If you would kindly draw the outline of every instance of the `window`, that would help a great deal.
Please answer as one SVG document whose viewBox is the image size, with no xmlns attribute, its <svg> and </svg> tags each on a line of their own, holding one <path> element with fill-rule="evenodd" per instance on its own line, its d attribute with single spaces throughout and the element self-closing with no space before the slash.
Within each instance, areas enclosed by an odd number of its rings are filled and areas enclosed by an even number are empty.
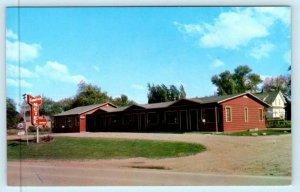
<svg viewBox="0 0 300 192">
<path fill-rule="evenodd" d="M 78 116 L 76 117 L 75 118 L 75 126 L 79 126 L 79 116 Z"/>
<path fill-rule="evenodd" d="M 244 118 L 245 122 L 248 122 L 248 108 L 246 106 L 244 109 Z"/>
<path fill-rule="evenodd" d="M 232 118 L 231 107 L 225 107 L 226 118 L 226 122 L 231 122 L 232 120 Z"/>
<path fill-rule="evenodd" d="M 147 114 L 148 116 L 147 115 L 148 119 L 148 124 L 157 124 L 158 122 L 158 116 L 156 112 L 152 112 Z"/>
<path fill-rule="evenodd" d="M 209 109 L 203 109 L 202 112 L 202 121 L 206 122 L 207 123 L 211 123 L 216 121 L 215 113 L 215 109 L 213 108 Z"/>
<path fill-rule="evenodd" d="M 129 125 L 130 124 L 132 120 L 132 116 L 130 115 L 124 115 L 123 118 L 123 124 L 125 125 Z"/>
<path fill-rule="evenodd" d="M 262 121 L 263 121 L 263 109 L 259 109 L 259 120 Z"/>
<path fill-rule="evenodd" d="M 177 112 L 166 112 L 166 120 L 167 124 L 177 124 L 178 123 L 177 116 Z"/>
</svg>

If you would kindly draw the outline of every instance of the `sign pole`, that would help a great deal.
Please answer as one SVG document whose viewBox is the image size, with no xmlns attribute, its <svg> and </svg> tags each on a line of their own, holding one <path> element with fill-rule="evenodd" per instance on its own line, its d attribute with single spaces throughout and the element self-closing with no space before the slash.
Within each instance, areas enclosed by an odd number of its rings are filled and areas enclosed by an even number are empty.
<svg viewBox="0 0 300 192">
<path fill-rule="evenodd" d="M 36 142 L 39 143 L 39 126 L 36 126 L 36 131 L 37 137 Z"/>
</svg>

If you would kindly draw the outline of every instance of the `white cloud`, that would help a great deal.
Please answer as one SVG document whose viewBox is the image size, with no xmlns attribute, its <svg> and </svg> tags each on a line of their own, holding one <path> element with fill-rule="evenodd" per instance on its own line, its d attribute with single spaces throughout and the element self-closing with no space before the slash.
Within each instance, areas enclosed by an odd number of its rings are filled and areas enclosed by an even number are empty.
<svg viewBox="0 0 300 192">
<path fill-rule="evenodd" d="M 201 24 L 187 24 L 193 26 L 189 31 L 185 24 L 176 23 L 179 31 L 186 33 L 198 33 L 200 37 L 199 42 L 201 46 L 210 48 L 221 47 L 227 49 L 237 49 L 241 46 L 245 46 L 251 41 L 256 39 L 263 38 L 269 35 L 269 30 L 271 26 L 276 22 L 274 21 L 279 21 L 287 25 L 289 24 L 290 14 L 290 9 L 283 7 L 275 7 L 271 8 L 235 8 L 230 11 L 221 13 L 213 22 L 209 23 L 208 22 Z M 198 30 L 191 30 L 193 29 L 200 29 Z"/>
<path fill-rule="evenodd" d="M 285 53 L 283 57 L 284 61 L 288 64 L 291 65 L 291 50 L 290 50 L 286 52 Z"/>
<path fill-rule="evenodd" d="M 25 68 L 21 67 L 19 68 L 18 66 L 10 64 L 8 64 L 7 67 L 7 76 L 10 77 L 18 77 L 27 78 L 36 77 L 37 75 L 33 72 Z"/>
<path fill-rule="evenodd" d="M 43 66 L 36 66 L 36 73 L 37 73 L 41 76 L 47 77 L 53 80 L 55 80 L 67 83 L 72 83 L 76 84 L 83 80 L 84 81 L 86 81 L 86 79 L 84 76 L 80 75 L 71 75 L 66 65 L 58 63 L 59 62 L 53 61 L 49 61 Z"/>
<path fill-rule="evenodd" d="M 93 65 L 93 69 L 97 71 L 98 73 L 100 71 L 99 67 L 95 65 Z"/>
<path fill-rule="evenodd" d="M 10 38 L 15 40 L 18 39 L 17 33 L 16 35 L 12 30 L 8 29 L 6 29 L 6 38 Z"/>
<path fill-rule="evenodd" d="M 18 87 L 22 86 L 20 87 L 28 88 L 32 87 L 32 84 L 24 80 L 19 80 L 21 81 L 14 79 L 8 78 L 7 77 L 6 82 L 8 86 Z"/>
<path fill-rule="evenodd" d="M 173 23 L 177 28 L 180 31 L 187 34 L 195 34 L 200 33 L 204 30 L 203 29 L 200 25 L 196 24 L 182 24 L 178 22 L 173 22 Z"/>
<path fill-rule="evenodd" d="M 142 85 L 137 84 L 133 84 L 132 83 L 131 88 L 138 90 L 146 90 L 146 88 Z"/>
<path fill-rule="evenodd" d="M 275 46 L 271 43 L 267 42 L 265 43 L 261 43 L 259 44 L 255 47 L 250 50 L 250 55 L 256 59 L 266 58 L 269 57 L 270 52 L 274 50 Z"/>
<path fill-rule="evenodd" d="M 16 62 L 19 61 L 19 57 L 22 63 L 23 62 L 27 62 L 36 58 L 39 56 L 39 51 L 41 48 L 42 47 L 38 44 L 29 44 L 22 42 L 17 41 L 11 42 L 13 41 L 6 40 L 6 57 L 8 61 Z M 20 51 L 20 56 L 19 54 Z"/>
<path fill-rule="evenodd" d="M 211 66 L 215 68 L 221 67 L 225 65 L 225 64 L 222 60 L 218 59 L 216 59 L 212 62 Z"/>
</svg>

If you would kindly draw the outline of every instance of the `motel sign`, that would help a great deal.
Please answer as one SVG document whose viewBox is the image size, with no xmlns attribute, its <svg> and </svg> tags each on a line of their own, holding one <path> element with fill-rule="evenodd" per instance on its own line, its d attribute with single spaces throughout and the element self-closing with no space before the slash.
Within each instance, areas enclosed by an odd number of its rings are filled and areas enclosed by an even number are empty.
<svg viewBox="0 0 300 192">
<path fill-rule="evenodd" d="M 43 97 L 39 96 L 34 97 L 30 95 L 27 95 L 27 101 L 30 106 L 31 110 L 30 109 L 31 115 L 31 124 L 35 126 L 45 126 L 47 123 L 47 119 L 44 117 L 40 117 L 39 114 L 39 107 L 42 103 L 42 98 Z"/>
</svg>

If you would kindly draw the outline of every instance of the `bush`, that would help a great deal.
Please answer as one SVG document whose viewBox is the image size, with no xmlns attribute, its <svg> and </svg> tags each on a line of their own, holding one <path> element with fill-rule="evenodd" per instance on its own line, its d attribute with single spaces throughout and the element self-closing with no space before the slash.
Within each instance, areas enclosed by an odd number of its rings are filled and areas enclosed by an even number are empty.
<svg viewBox="0 0 300 192">
<path fill-rule="evenodd" d="M 50 127 L 46 126 L 47 127 L 40 128 L 39 131 L 42 132 L 51 133 L 51 131 L 52 131 Z M 36 127 L 32 126 L 29 126 L 28 128 L 28 132 L 36 132 Z"/>
<path fill-rule="evenodd" d="M 285 120 L 267 120 L 266 123 L 266 127 L 269 128 L 291 128 L 291 121 Z"/>
</svg>

